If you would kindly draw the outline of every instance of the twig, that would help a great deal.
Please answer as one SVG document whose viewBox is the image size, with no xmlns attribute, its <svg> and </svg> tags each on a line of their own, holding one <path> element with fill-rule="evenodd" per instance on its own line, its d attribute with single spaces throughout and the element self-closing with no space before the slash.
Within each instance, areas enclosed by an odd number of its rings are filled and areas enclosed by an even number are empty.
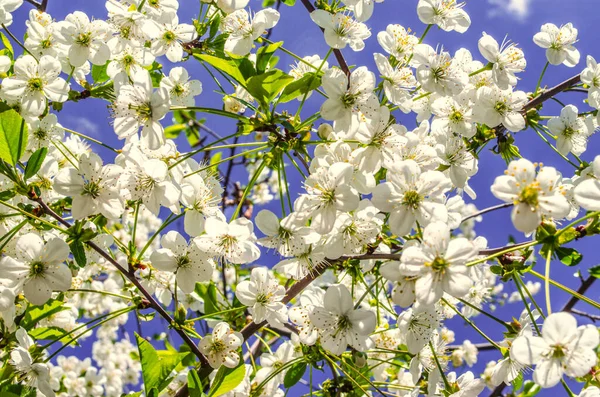
<svg viewBox="0 0 600 397">
<path fill-rule="evenodd" d="M 600 320 L 600 315 L 596 315 L 592 314 L 582 311 L 575 309 L 571 309 L 570 312 L 574 314 L 588 318 L 595 322 Z"/>
<path fill-rule="evenodd" d="M 183 330 L 176 326 L 174 320 L 141 284 L 134 274 L 130 272 L 113 259 L 109 254 L 93 242 L 89 241 L 85 243 L 99 254 L 121 272 L 144 296 L 148 301 L 151 307 L 159 313 L 175 330 L 184 341 L 190 348 L 190 349 L 198 358 L 203 366 L 209 366 L 208 361 L 197 346 Z M 67 227 L 71 227 L 71 225 L 59 215 L 50 208 L 41 198 L 32 199 L 41 206 L 45 213 L 56 219 L 60 223 Z"/>
<path fill-rule="evenodd" d="M 511 201 L 510 203 L 505 203 L 490 207 L 477 212 L 467 216 L 461 220 L 461 224 L 462 223 L 468 220 L 479 216 L 492 211 L 499 209 L 510 207 L 514 205 Z"/>
</svg>

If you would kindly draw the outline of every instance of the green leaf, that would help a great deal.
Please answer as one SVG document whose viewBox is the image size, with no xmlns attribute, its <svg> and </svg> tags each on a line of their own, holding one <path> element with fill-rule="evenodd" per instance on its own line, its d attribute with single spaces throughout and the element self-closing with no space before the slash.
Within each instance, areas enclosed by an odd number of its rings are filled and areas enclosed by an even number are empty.
<svg viewBox="0 0 600 397">
<path fill-rule="evenodd" d="M 221 17 L 219 13 L 215 13 L 215 14 L 210 24 L 209 36 L 209 40 L 210 39 L 214 38 L 217 34 L 220 26 L 221 21 Z"/>
<path fill-rule="evenodd" d="M 10 55 L 8 56 L 12 59 L 14 59 L 14 50 L 10 41 L 1 31 L 0 34 L 0 38 L 4 46 L 8 51 Z"/>
<path fill-rule="evenodd" d="M 36 340 L 52 340 L 52 341 L 60 339 L 68 333 L 64 329 L 57 327 L 39 327 L 41 328 L 36 328 L 30 331 L 29 335 Z"/>
<path fill-rule="evenodd" d="M 208 315 L 219 311 L 217 301 L 217 294 L 215 285 L 212 283 L 208 284 L 196 283 L 195 292 L 203 299 L 204 303 L 204 314 Z"/>
<path fill-rule="evenodd" d="M 196 371 L 194 370 L 190 370 L 187 377 L 188 383 L 189 397 L 205 397 L 205 394 L 203 392 L 203 388 L 202 383 Z"/>
<path fill-rule="evenodd" d="M 69 246 L 72 254 L 78 266 L 82 268 L 86 266 L 87 262 L 84 245 L 83 244 L 80 240 L 75 240 L 68 244 L 70 245 Z"/>
<path fill-rule="evenodd" d="M 563 247 L 559 247 L 554 250 L 562 263 L 568 266 L 574 266 L 580 263 L 583 257 L 578 251 L 572 248 Z"/>
<path fill-rule="evenodd" d="M 246 79 L 242 73 L 238 65 L 231 61 L 219 58 L 214 56 L 203 54 L 194 54 L 194 57 L 209 64 L 219 70 L 223 72 L 231 77 L 237 82 L 244 87 L 246 87 Z"/>
<path fill-rule="evenodd" d="M 303 361 L 295 364 L 289 369 L 284 378 L 284 387 L 289 388 L 297 384 L 301 379 L 306 371 L 307 367 L 307 363 Z"/>
<path fill-rule="evenodd" d="M 188 126 L 189 125 L 184 124 L 176 124 L 167 127 L 164 129 L 165 137 L 168 139 L 174 139 L 178 137 L 181 131 L 185 130 Z"/>
<path fill-rule="evenodd" d="M 98 84 L 103 83 L 109 80 L 110 78 L 107 74 L 107 69 L 109 62 L 108 60 L 105 65 L 92 65 L 92 70 L 91 72 L 94 83 Z"/>
<path fill-rule="evenodd" d="M 270 63 L 271 58 L 278 48 L 283 45 L 283 40 L 266 46 L 261 46 L 257 52 L 256 69 L 259 75 L 265 72 Z"/>
<path fill-rule="evenodd" d="M 13 109 L 9 109 L 0 113 L 0 158 L 12 165 L 16 165 L 26 149 L 28 137 L 28 128 L 23 118 Z"/>
<path fill-rule="evenodd" d="M 285 87 L 282 94 L 279 99 L 278 103 L 285 103 L 304 95 L 309 92 L 318 88 L 321 84 L 321 78 L 314 73 L 311 72 L 307 73 L 301 78 L 291 83 Z"/>
<path fill-rule="evenodd" d="M 25 180 L 27 180 L 35 175 L 40 169 L 42 165 L 48 151 L 47 147 L 42 147 L 33 153 L 30 157 L 27 163 L 24 173 Z"/>
<path fill-rule="evenodd" d="M 296 2 L 296 0 L 281 0 L 282 3 L 288 6 L 294 6 Z"/>
<path fill-rule="evenodd" d="M 209 397 L 217 397 L 227 393 L 235 388 L 244 380 L 246 373 L 246 369 L 244 364 L 244 360 L 240 356 L 239 364 L 234 368 L 228 368 L 222 365 L 217 372 L 213 381 L 211 389 L 209 393 Z"/>
<path fill-rule="evenodd" d="M 597 265 L 589 269 L 589 272 L 591 276 L 598 278 L 600 278 L 600 265 Z"/>
<path fill-rule="evenodd" d="M 269 108 L 275 97 L 289 84 L 295 79 L 282 71 L 276 69 L 250 78 L 247 83 L 247 91 L 262 105 L 265 110 Z"/>
<path fill-rule="evenodd" d="M 188 353 L 181 353 L 164 350 L 165 351 L 156 351 L 153 345 L 135 332 L 142 368 L 142 374 L 144 382 L 144 386 L 147 394 L 150 394 L 151 390 L 156 388 L 159 393 L 168 385 L 167 381 L 171 372 L 183 359 Z"/>
<path fill-rule="evenodd" d="M 57 300 L 50 300 L 43 305 L 39 306 L 30 306 L 27 311 L 23 319 L 20 324 L 20 326 L 27 330 L 35 326 L 39 321 L 63 310 L 68 310 L 68 308 L 64 306 L 64 302 Z"/>
</svg>

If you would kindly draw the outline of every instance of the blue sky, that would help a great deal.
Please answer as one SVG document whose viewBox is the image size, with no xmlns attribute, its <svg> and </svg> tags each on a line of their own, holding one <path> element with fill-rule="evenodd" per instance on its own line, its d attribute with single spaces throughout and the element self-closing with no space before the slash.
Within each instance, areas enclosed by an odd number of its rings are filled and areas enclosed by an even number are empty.
<svg viewBox="0 0 600 397">
<path fill-rule="evenodd" d="M 523 48 L 528 63 L 526 71 L 519 76 L 523 79 L 518 88 L 529 92 L 534 89 L 540 72 L 546 61 L 543 50 L 532 43 L 532 38 L 542 24 L 549 22 L 559 25 L 572 22 L 579 31 L 579 41 L 576 45 L 581 53 L 581 62 L 575 69 L 564 66 L 550 67 L 542 84 L 552 86 L 580 72 L 585 66 L 585 58 L 588 54 L 600 59 L 600 52 L 597 43 L 597 0 L 470 0 L 465 7 L 473 22 L 466 34 L 449 33 L 433 28 L 424 42 L 434 46 L 441 44 L 452 53 L 462 47 L 470 49 L 476 59 L 483 60 L 477 50 L 477 41 L 485 30 L 500 42 L 506 36 Z M 367 23 L 373 33 L 363 52 L 353 52 L 348 48 L 343 51 L 349 64 L 368 67 L 376 72 L 372 52 L 382 52 L 375 35 L 391 23 L 398 23 L 421 34 L 425 27 L 416 16 L 416 0 L 386 0 L 381 4 L 376 4 L 374 16 Z M 317 54 L 324 56 L 328 49 L 318 27 L 312 23 L 306 11 L 299 2 L 295 7 L 281 6 L 281 19 L 270 38 L 275 41 L 283 40 L 285 47 L 301 56 Z M 69 102 L 59 114 L 59 121 L 66 127 L 92 136 L 116 147 L 120 145 L 111 127 L 106 102 L 96 99 L 89 99 L 76 104 Z M 478 195 L 477 206 L 483 208 L 500 203 L 488 190 L 494 178 L 505 170 L 505 162 L 498 156 L 493 156 L 485 150 L 481 158 L 478 174 L 470 181 Z M 516 142 L 525 158 L 550 165 L 556 165 L 568 177 L 572 175 L 573 168 L 564 162 L 541 141 L 532 130 L 517 133 Z M 519 242 L 526 238 L 512 227 L 507 209 L 484 215 L 484 221 L 477 228 L 478 234 L 487 237 L 491 247 L 506 245 L 508 235 L 512 233 Z M 50 0 L 47 10 L 57 21 L 73 10 L 81 10 L 97 18 L 106 18 L 104 2 L 100 0 Z M 199 64 L 192 60 L 184 65 L 194 77 L 201 80 L 205 90 L 197 99 L 197 106 L 220 107 L 221 96 L 212 92 L 217 88 Z M 579 285 L 578 279 L 573 276 L 574 271 L 557 261 L 552 264 L 552 277 L 575 290 Z M 599 264 L 593 259 L 596 252 L 593 239 L 584 239 L 576 245 L 584 257 L 581 267 L 585 269 Z M 475 343 L 484 340 L 459 320 L 452 320 L 459 344 L 466 337 Z M 198 15 L 199 0 L 181 0 L 180 22 L 190 22 L 190 17 Z M 207 126 L 224 136 L 234 132 L 230 121 L 207 116 Z M 31 5 L 26 3 L 14 15 L 15 22 L 11 28 L 20 38 L 24 32 L 24 22 Z M 600 136 L 593 136 L 583 159 L 590 162 L 600 151 Z M 561 100 L 587 110 L 582 93 L 561 94 Z M 518 303 L 499 310 L 500 317 L 508 319 L 512 316 L 518 316 L 522 308 Z M 317 111 L 322 102 L 318 96 L 313 96 L 302 113 L 305 117 Z M 552 288 L 553 308 L 560 308 L 569 296 Z M 501 334 L 496 325 L 481 319 L 482 329 L 500 340 Z M 292 191 L 297 193 L 300 180 L 293 167 L 288 167 L 291 175 Z M 489 360 L 499 357 L 495 354 L 481 354 L 475 373 Z M 561 108 L 549 103 L 541 114 L 556 116 Z M 286 71 L 292 60 L 281 53 L 279 67 Z M 400 119 L 410 130 L 414 125 L 414 119 L 400 115 Z M 108 161 L 112 160 L 112 154 L 101 148 L 95 147 Z M 180 152 L 188 151 L 188 144 L 183 139 L 180 143 Z M 277 258 L 262 258 L 260 264 L 272 264 Z M 267 207 L 279 214 L 279 204 L 275 202 Z M 258 8 L 262 0 L 251 0 L 250 6 Z M 592 311 L 583 302 L 576 306 L 583 310 Z M 514 286 L 509 284 L 504 287 L 507 292 L 514 291 Z M 543 306 L 543 292 L 536 297 Z M 598 300 L 597 288 L 590 297 Z M 171 68 L 165 65 L 165 73 Z M 580 391 L 577 385 L 573 391 Z"/>
</svg>

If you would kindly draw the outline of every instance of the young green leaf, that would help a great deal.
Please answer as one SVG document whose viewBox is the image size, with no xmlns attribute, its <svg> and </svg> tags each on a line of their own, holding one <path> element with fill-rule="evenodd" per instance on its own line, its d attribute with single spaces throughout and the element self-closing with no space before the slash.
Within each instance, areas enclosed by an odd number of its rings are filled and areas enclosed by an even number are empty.
<svg viewBox="0 0 600 397">
<path fill-rule="evenodd" d="M 142 368 L 142 375 L 146 392 L 149 393 L 155 387 L 159 393 L 168 385 L 167 381 L 171 372 L 183 359 L 189 353 L 182 353 L 167 351 L 156 351 L 150 342 L 149 342 L 135 332 Z"/>
<path fill-rule="evenodd" d="M 285 103 L 297 98 L 305 95 L 306 93 L 316 89 L 321 85 L 321 78 L 314 73 L 310 72 L 307 73 L 301 78 L 293 82 L 286 86 L 282 94 L 279 99 L 278 103 Z"/>
<path fill-rule="evenodd" d="M 46 147 L 42 147 L 33 153 L 30 157 L 27 163 L 24 173 L 25 180 L 27 180 L 35 175 L 40 169 L 47 154 L 48 150 Z"/>
<path fill-rule="evenodd" d="M 205 397 L 205 394 L 203 392 L 203 388 L 202 383 L 196 371 L 194 370 L 190 370 L 187 377 L 188 383 L 189 397 Z"/>
<path fill-rule="evenodd" d="M 295 364 L 289 369 L 284 378 L 284 387 L 289 388 L 297 384 L 301 379 L 306 371 L 307 367 L 307 362 L 302 361 Z"/>
<path fill-rule="evenodd" d="M 247 87 L 247 91 L 262 105 L 265 110 L 269 108 L 275 97 L 289 84 L 295 79 L 282 71 L 276 69 L 253 77 L 248 80 Z"/>
<path fill-rule="evenodd" d="M 265 72 L 270 63 L 271 58 L 278 48 L 283 45 L 283 40 L 269 45 L 260 47 L 257 52 L 256 68 L 259 75 Z"/>
<path fill-rule="evenodd" d="M 0 112 L 0 158 L 12 165 L 16 165 L 26 149 L 28 137 L 28 128 L 23 118 L 13 109 L 11 109 Z"/>
<path fill-rule="evenodd" d="M 222 365 L 218 370 L 212 383 L 211 391 L 209 393 L 209 397 L 218 397 L 236 388 L 245 378 L 246 370 L 243 359 L 241 357 L 238 366 L 234 368 L 228 368 Z"/>
</svg>

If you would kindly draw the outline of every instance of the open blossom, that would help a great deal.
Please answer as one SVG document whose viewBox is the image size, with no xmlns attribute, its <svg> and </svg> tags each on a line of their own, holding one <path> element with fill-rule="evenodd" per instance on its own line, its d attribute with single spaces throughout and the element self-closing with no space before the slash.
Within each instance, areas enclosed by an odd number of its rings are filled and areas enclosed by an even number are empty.
<svg viewBox="0 0 600 397">
<path fill-rule="evenodd" d="M 310 175 L 305 182 L 307 193 L 299 197 L 294 204 L 295 209 L 303 219 L 312 218 L 311 226 L 317 233 L 324 234 L 328 233 L 333 229 L 338 211 L 351 211 L 357 208 L 360 200 L 358 192 L 350 185 L 353 172 L 353 168 L 350 164 L 344 163 L 336 163 L 327 169 L 319 168 L 316 173 Z"/>
<path fill-rule="evenodd" d="M 239 264 L 250 263 L 257 259 L 260 255 L 260 251 L 255 243 L 256 239 L 253 232 L 253 224 L 245 218 L 239 218 L 228 224 L 222 219 L 215 217 L 209 217 L 205 223 L 205 234 L 195 238 L 195 242 L 203 251 L 208 253 L 213 256 L 223 258 L 231 263 Z"/>
<path fill-rule="evenodd" d="M 359 351 L 366 351 L 372 343 L 368 336 L 376 329 L 376 316 L 372 311 L 365 309 L 355 309 L 352 297 L 346 286 L 341 284 L 329 286 L 325 294 L 322 306 L 315 306 L 309 313 L 310 321 L 319 331 L 322 345 L 325 349 L 336 355 L 341 355 L 349 345 Z"/>
<path fill-rule="evenodd" d="M 435 92 L 441 95 L 457 95 L 465 88 L 469 81 L 469 76 L 463 69 L 457 59 L 453 60 L 449 53 L 442 50 L 438 53 L 434 48 L 426 44 L 417 44 L 414 49 L 413 65 L 417 66 L 416 76 L 423 89 L 431 92 Z"/>
<path fill-rule="evenodd" d="M 536 176 L 536 165 L 525 159 L 520 159 L 510 162 L 505 174 L 496 178 L 491 188 L 492 193 L 498 198 L 506 202 L 513 202 L 514 206 L 512 211 L 511 218 L 517 230 L 526 233 L 533 232 L 539 225 L 544 217 L 560 219 L 568 215 L 570 211 L 570 206 L 561 188 L 562 177 L 554 167 L 541 167 Z"/>
<path fill-rule="evenodd" d="M 561 111 L 560 116 L 551 118 L 548 122 L 548 128 L 552 134 L 556 135 L 557 141 L 556 147 L 561 154 L 566 155 L 570 152 L 579 156 L 587 149 L 587 141 L 590 134 L 584 118 L 578 116 L 578 108 L 573 105 L 566 105 Z"/>
<path fill-rule="evenodd" d="M 235 368 L 239 362 L 239 355 L 238 350 L 244 340 L 242 333 L 233 331 L 226 322 L 219 322 L 213 329 L 212 333 L 205 336 L 200 342 L 198 346 L 200 350 L 206 357 L 212 367 L 216 369 L 223 365 L 229 368 Z"/>
<path fill-rule="evenodd" d="M 161 81 L 160 86 L 167 89 L 169 92 L 172 106 L 182 106 L 187 107 L 195 105 L 195 97 L 201 94 L 202 90 L 202 83 L 198 80 L 191 80 L 186 69 L 182 67 L 176 67 L 170 70 L 169 75 L 164 77 Z"/>
<path fill-rule="evenodd" d="M 414 46 L 418 44 L 419 40 L 415 35 L 410 33 L 410 29 L 406 30 L 403 26 L 396 24 L 391 24 L 386 27 L 386 30 L 378 33 L 377 38 L 378 42 L 385 52 L 393 56 L 399 60 L 410 56 L 413 52 Z"/>
<path fill-rule="evenodd" d="M 563 64 L 569 67 L 575 67 L 579 62 L 580 58 L 580 54 L 573 44 L 577 42 L 578 31 L 571 23 L 558 27 L 550 22 L 541 26 L 541 31 L 534 35 L 533 40 L 538 46 L 546 49 L 546 56 L 550 64 L 555 65 Z"/>
<path fill-rule="evenodd" d="M 371 33 L 366 25 L 353 19 L 352 17 L 343 13 L 332 14 L 324 10 L 317 9 L 311 13 L 311 19 L 319 26 L 324 29 L 325 40 L 330 47 L 337 49 L 342 49 L 349 45 L 353 51 L 362 51 L 365 46 L 364 41 L 371 36 Z"/>
<path fill-rule="evenodd" d="M 158 270 L 176 273 L 177 286 L 184 292 L 188 294 L 193 292 L 197 282 L 201 282 L 210 281 L 214 265 L 213 260 L 193 242 L 188 246 L 186 241 L 177 231 L 170 231 L 161 238 L 161 248 L 153 252 L 150 257 L 151 264 Z"/>
<path fill-rule="evenodd" d="M 169 111 L 170 101 L 168 90 L 164 88 L 160 88 L 154 91 L 149 73 L 145 69 L 131 76 L 132 84 L 124 84 L 119 88 L 117 99 L 114 105 L 114 130 L 120 139 L 128 138 L 138 133 L 141 126 L 141 141 L 151 150 L 157 149 L 165 143 L 164 129 L 160 122 Z"/>
<path fill-rule="evenodd" d="M 417 13 L 421 21 L 426 24 L 435 24 L 445 31 L 455 31 L 463 34 L 469 28 L 471 21 L 467 13 L 463 10 L 464 2 L 458 2 L 455 0 L 419 0 L 417 7 Z"/>
<path fill-rule="evenodd" d="M 101 158 L 96 153 L 85 153 L 80 157 L 78 169 L 69 167 L 61 170 L 54 180 L 54 187 L 57 192 L 64 195 L 73 197 L 72 204 L 72 214 L 75 219 L 82 219 L 94 214 L 100 213 L 110 219 L 116 219 L 123 213 L 124 209 L 117 182 L 123 170 L 120 166 L 112 164 L 104 166 Z"/>
<path fill-rule="evenodd" d="M 250 276 L 250 280 L 243 281 L 239 283 L 236 289 L 236 295 L 242 304 L 249 307 L 249 311 L 252 316 L 255 323 L 259 324 L 266 320 L 271 326 L 280 327 L 286 322 L 288 318 L 286 305 L 282 302 L 285 296 L 285 289 L 267 268 L 263 267 L 253 268 Z"/>
<path fill-rule="evenodd" d="M 155 40 L 153 40 L 151 48 L 154 55 L 159 56 L 166 55 L 167 59 L 172 62 L 180 62 L 183 58 L 184 50 L 182 44 L 192 41 L 197 37 L 197 33 L 193 25 L 187 24 L 180 24 L 177 14 L 164 13 L 160 21 L 159 26 L 160 32 Z"/>
<path fill-rule="evenodd" d="M 408 113 L 410 110 L 412 99 L 410 96 L 409 91 L 413 90 L 416 85 L 416 80 L 410 68 L 404 67 L 399 67 L 393 68 L 387 58 L 381 54 L 375 53 L 374 55 L 376 64 L 383 80 L 384 90 L 388 100 L 399 107 L 404 113 Z"/>
<path fill-rule="evenodd" d="M 301 254 L 306 249 L 309 244 L 316 243 L 321 237 L 310 228 L 302 225 L 298 220 L 296 216 L 292 214 L 280 220 L 274 213 L 268 210 L 261 210 L 257 215 L 255 219 L 256 226 L 267 236 L 259 239 L 259 243 L 266 247 L 275 249 L 283 256 L 295 256 Z"/>
<path fill-rule="evenodd" d="M 55 32 L 58 42 L 68 47 L 68 55 L 70 64 L 75 67 L 82 66 L 88 60 L 95 65 L 104 65 L 111 55 L 107 42 L 109 37 L 110 29 L 109 25 L 105 22 L 101 20 L 90 21 L 88 16 L 84 12 L 77 11 L 66 16 L 64 21 L 58 22 L 55 28 Z"/>
<path fill-rule="evenodd" d="M 400 314 L 397 321 L 398 329 L 405 339 L 409 352 L 415 354 L 419 352 L 422 348 L 428 344 L 434 332 L 438 327 L 440 323 L 440 316 L 436 311 L 434 305 L 424 305 L 416 304 L 415 306 L 404 311 Z"/>
<path fill-rule="evenodd" d="M 414 160 L 405 160 L 392 165 L 388 174 L 388 181 L 375 187 L 373 194 L 372 202 L 379 210 L 390 213 L 389 222 L 390 229 L 395 235 L 402 236 L 409 233 L 417 221 L 423 226 L 434 221 L 447 221 L 447 211 L 443 201 L 444 193 L 451 188 L 450 182 L 440 171 L 429 171 L 423 172 Z"/>
<path fill-rule="evenodd" d="M 280 16 L 279 12 L 274 9 L 268 8 L 257 12 L 252 19 L 246 10 L 242 9 L 235 11 L 224 18 L 221 23 L 221 30 L 229 35 L 225 43 L 225 50 L 239 56 L 244 56 L 250 53 L 256 39 L 262 35 L 265 31 L 274 27 L 279 20 Z"/>
<path fill-rule="evenodd" d="M 423 243 L 406 248 L 402 253 L 401 262 L 405 270 L 418 277 L 415 286 L 415 294 L 417 302 L 424 305 L 430 305 L 439 301 L 445 292 L 455 297 L 462 297 L 469 291 L 473 282 L 467 274 L 466 263 L 475 258 L 478 252 L 476 246 L 467 239 L 462 237 L 451 239 L 450 230 L 446 224 L 439 222 L 434 222 L 427 226 L 423 233 Z"/>
<path fill-rule="evenodd" d="M 69 247 L 64 241 L 56 237 L 45 243 L 39 235 L 31 233 L 20 236 L 16 243 L 17 251 L 15 257 L 5 256 L 0 260 L 0 285 L 7 287 L 14 287 L 18 292 L 23 291 L 27 299 L 34 305 L 42 305 L 50 299 L 53 291 L 63 292 L 71 287 L 71 272 L 65 262 L 69 254 Z"/>
<path fill-rule="evenodd" d="M 490 35 L 484 33 L 478 44 L 479 50 L 485 59 L 489 62 L 493 64 L 492 69 L 492 75 L 496 83 L 503 89 L 516 85 L 518 80 L 515 74 L 525 71 L 526 63 L 523 51 L 513 43 L 509 42 L 504 42 L 501 47 L 496 40 Z"/>
<path fill-rule="evenodd" d="M 48 366 L 46 363 L 35 361 L 28 350 L 35 344 L 25 329 L 19 328 L 15 334 L 18 344 L 11 352 L 9 361 L 19 375 L 23 376 L 26 384 L 28 386 L 37 388 L 41 395 L 47 397 L 54 397 L 55 393 L 51 387 L 50 382 L 51 381 Z"/>
<path fill-rule="evenodd" d="M 492 128 L 502 124 L 511 132 L 517 132 L 525 128 L 525 120 L 523 116 L 520 112 L 527 101 L 527 96 L 525 92 L 521 91 L 512 91 L 512 89 L 503 90 L 497 87 L 482 87 L 477 90 L 476 100 L 473 114 L 475 121 L 485 124 Z"/>
<path fill-rule="evenodd" d="M 597 359 L 595 349 L 600 343 L 599 333 L 595 326 L 589 325 L 577 326 L 577 321 L 571 314 L 564 312 L 550 314 L 545 320 L 542 329 L 542 336 L 527 335 L 518 337 L 513 341 L 510 352 L 511 358 L 525 365 L 535 366 L 533 377 L 534 382 L 545 388 L 554 387 L 562 378 L 563 374 L 574 377 L 581 377 L 588 373 L 592 367 L 596 365 Z"/>
<path fill-rule="evenodd" d="M 32 116 L 39 116 L 44 113 L 46 106 L 46 99 L 53 101 L 62 103 L 68 99 L 69 85 L 63 78 L 59 77 L 62 69 L 60 63 L 56 58 L 46 55 L 42 56 L 38 62 L 32 55 L 24 55 L 15 61 L 14 68 L 14 75 L 2 81 L 1 91 L 5 98 L 10 100 L 19 101 L 23 112 Z"/>
</svg>

